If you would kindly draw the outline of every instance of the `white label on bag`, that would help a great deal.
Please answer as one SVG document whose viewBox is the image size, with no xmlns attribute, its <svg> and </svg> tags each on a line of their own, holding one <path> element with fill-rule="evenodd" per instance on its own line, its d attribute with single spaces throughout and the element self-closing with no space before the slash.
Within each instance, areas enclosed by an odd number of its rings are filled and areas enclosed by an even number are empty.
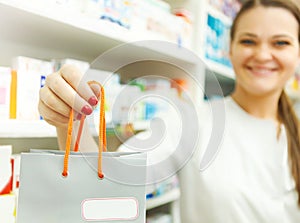
<svg viewBox="0 0 300 223">
<path fill-rule="evenodd" d="M 124 197 L 118 197 L 116 198 L 96 198 L 86 199 L 81 203 L 82 209 L 82 216 L 84 220 L 89 221 L 93 221 L 114 220 L 135 220 L 138 216 L 138 203 L 137 199 L 129 197 L 130 198 Z"/>
</svg>

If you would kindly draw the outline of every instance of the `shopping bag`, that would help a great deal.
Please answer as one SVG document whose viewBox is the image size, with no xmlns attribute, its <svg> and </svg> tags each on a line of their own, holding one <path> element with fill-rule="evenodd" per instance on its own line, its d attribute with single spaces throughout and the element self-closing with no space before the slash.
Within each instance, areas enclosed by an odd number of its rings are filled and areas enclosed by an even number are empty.
<svg viewBox="0 0 300 223">
<path fill-rule="evenodd" d="M 146 196 L 145 192 L 146 172 L 146 155 L 143 153 L 128 153 L 104 152 L 106 147 L 105 134 L 104 105 L 103 92 L 102 92 L 101 101 L 99 139 L 99 151 L 95 153 L 70 152 L 70 141 L 72 137 L 73 113 L 71 110 L 69 124 L 68 137 L 66 145 L 66 151 L 48 150 L 32 150 L 28 153 L 21 153 L 20 182 L 17 212 L 17 223 L 67 223 L 96 222 L 133 222 L 140 223 L 145 222 L 145 202 Z M 75 151 L 78 150 L 78 144 L 81 129 L 79 127 L 77 139 L 75 146 Z M 84 122 L 82 118 L 80 125 Z"/>
<path fill-rule="evenodd" d="M 107 154 L 103 153 L 103 168 L 104 178 L 100 180 L 95 169 L 98 158 L 96 154 L 85 154 L 81 155 L 72 153 L 69 158 L 70 162 L 69 175 L 65 178 L 61 175 L 63 164 L 64 154 L 55 153 L 55 151 L 40 152 L 22 153 L 21 164 L 20 187 L 19 193 L 17 215 L 17 223 L 75 223 L 91 221 L 96 222 L 107 222 L 111 221 L 120 222 L 133 222 L 140 223 L 145 222 L 145 187 L 138 183 L 144 180 L 145 172 L 142 167 L 135 168 L 132 166 L 145 165 L 145 157 L 141 154 Z M 126 183 L 126 175 L 131 174 L 136 180 L 136 186 L 134 182 Z"/>
</svg>

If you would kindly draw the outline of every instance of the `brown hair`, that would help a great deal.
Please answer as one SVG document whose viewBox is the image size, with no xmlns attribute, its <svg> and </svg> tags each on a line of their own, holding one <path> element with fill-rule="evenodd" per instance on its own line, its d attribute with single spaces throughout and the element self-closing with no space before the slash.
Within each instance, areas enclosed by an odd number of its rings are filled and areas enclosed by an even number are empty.
<svg viewBox="0 0 300 223">
<path fill-rule="evenodd" d="M 298 193 L 298 204 L 300 207 L 300 123 L 294 110 L 291 102 L 289 98 L 283 90 L 279 99 L 278 104 L 278 115 L 280 120 L 284 125 L 286 129 L 288 141 L 288 145 L 289 157 L 291 171 L 295 181 L 296 185 L 296 189 Z M 285 9 L 292 13 L 298 22 L 298 40 L 300 44 L 300 11 L 298 6 L 296 2 L 291 0 L 249 0 L 245 2 L 235 18 L 232 25 L 230 34 L 231 42 L 234 38 L 237 24 L 240 18 L 243 14 L 249 10 L 258 6 L 269 7 L 276 7 Z"/>
<path fill-rule="evenodd" d="M 300 28 L 300 15 L 299 4 L 295 1 L 300 1 L 298 0 L 247 0 L 242 6 L 242 7 L 236 16 L 231 26 L 230 37 L 232 41 L 234 38 L 235 33 L 237 24 L 241 16 L 246 12 L 253 8 L 258 7 L 256 6 L 272 7 L 276 7 L 283 8 L 291 12 L 294 16 L 298 22 L 299 26 L 299 30 Z M 298 33 L 298 39 L 300 43 L 300 29 Z"/>
</svg>

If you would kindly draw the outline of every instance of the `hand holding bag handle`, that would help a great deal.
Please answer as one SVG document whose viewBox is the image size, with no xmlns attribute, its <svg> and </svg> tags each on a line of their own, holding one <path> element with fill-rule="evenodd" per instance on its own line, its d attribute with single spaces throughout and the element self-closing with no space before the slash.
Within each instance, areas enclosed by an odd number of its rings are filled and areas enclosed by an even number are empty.
<svg viewBox="0 0 300 223">
<path fill-rule="evenodd" d="M 86 157 L 79 155 L 70 155 L 72 149 L 71 142 L 73 124 L 75 113 L 72 109 L 70 112 L 69 123 L 67 135 L 66 149 L 63 153 L 55 151 L 39 151 L 27 153 L 22 153 L 21 159 L 22 159 L 20 170 L 20 188 L 18 198 L 17 223 L 64 223 L 103 222 L 129 222 L 136 223 L 145 222 L 146 216 L 146 209 L 145 205 L 146 191 L 145 187 L 146 175 L 146 154 L 117 153 L 112 157 L 101 153 L 106 150 L 105 133 L 104 106 L 104 92 L 101 86 L 98 97 L 101 98 L 100 111 L 99 134 L 99 153 L 90 155 Z M 84 118 L 82 118 L 78 124 L 80 129 L 74 138 L 74 143 L 77 136 L 77 147 L 73 150 L 78 150 L 79 143 L 83 126 Z M 102 182 L 103 175 L 101 166 L 106 160 L 110 166 L 105 171 L 105 178 Z M 98 169 L 96 174 L 93 166 L 98 165 Z M 108 179 L 110 174 L 114 174 L 112 180 Z M 77 188 L 83 188 L 79 194 Z M 55 187 L 55 193 L 52 192 Z M 136 168 L 137 164 L 140 168 Z"/>
<path fill-rule="evenodd" d="M 99 139 L 98 146 L 98 175 L 100 179 L 104 179 L 104 175 L 102 171 L 102 152 L 107 150 L 106 145 L 106 131 L 105 112 L 104 105 L 105 103 L 104 90 L 103 86 L 99 83 L 95 81 L 91 81 L 87 83 L 90 85 L 95 84 L 99 86 L 100 88 L 100 92 L 97 96 L 97 98 L 101 97 L 100 102 L 100 113 L 99 130 L 98 141 Z M 64 160 L 64 166 L 62 174 L 66 178 L 68 174 L 68 164 L 70 151 L 72 135 L 73 125 L 74 110 L 72 109 L 71 109 L 68 126 L 67 138 L 65 151 Z M 86 116 L 82 115 L 78 132 L 75 144 L 74 151 L 78 152 L 79 148 L 79 144 L 83 127 L 84 121 Z"/>
</svg>

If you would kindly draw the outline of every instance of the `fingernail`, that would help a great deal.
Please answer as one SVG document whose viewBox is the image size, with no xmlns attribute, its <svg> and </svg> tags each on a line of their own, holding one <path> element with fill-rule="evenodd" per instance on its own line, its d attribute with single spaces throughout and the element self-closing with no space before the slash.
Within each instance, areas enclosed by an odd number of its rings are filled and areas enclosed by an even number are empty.
<svg viewBox="0 0 300 223">
<path fill-rule="evenodd" d="M 79 113 L 76 117 L 77 120 L 81 120 L 82 114 Z"/>
<path fill-rule="evenodd" d="M 88 103 L 92 106 L 93 106 L 97 105 L 98 101 L 98 99 L 94 96 L 92 96 L 88 101 Z"/>
<path fill-rule="evenodd" d="M 91 108 L 87 105 L 85 105 L 81 110 L 81 112 L 85 114 L 86 115 L 90 115 L 92 112 L 93 111 L 92 108 Z"/>
</svg>

